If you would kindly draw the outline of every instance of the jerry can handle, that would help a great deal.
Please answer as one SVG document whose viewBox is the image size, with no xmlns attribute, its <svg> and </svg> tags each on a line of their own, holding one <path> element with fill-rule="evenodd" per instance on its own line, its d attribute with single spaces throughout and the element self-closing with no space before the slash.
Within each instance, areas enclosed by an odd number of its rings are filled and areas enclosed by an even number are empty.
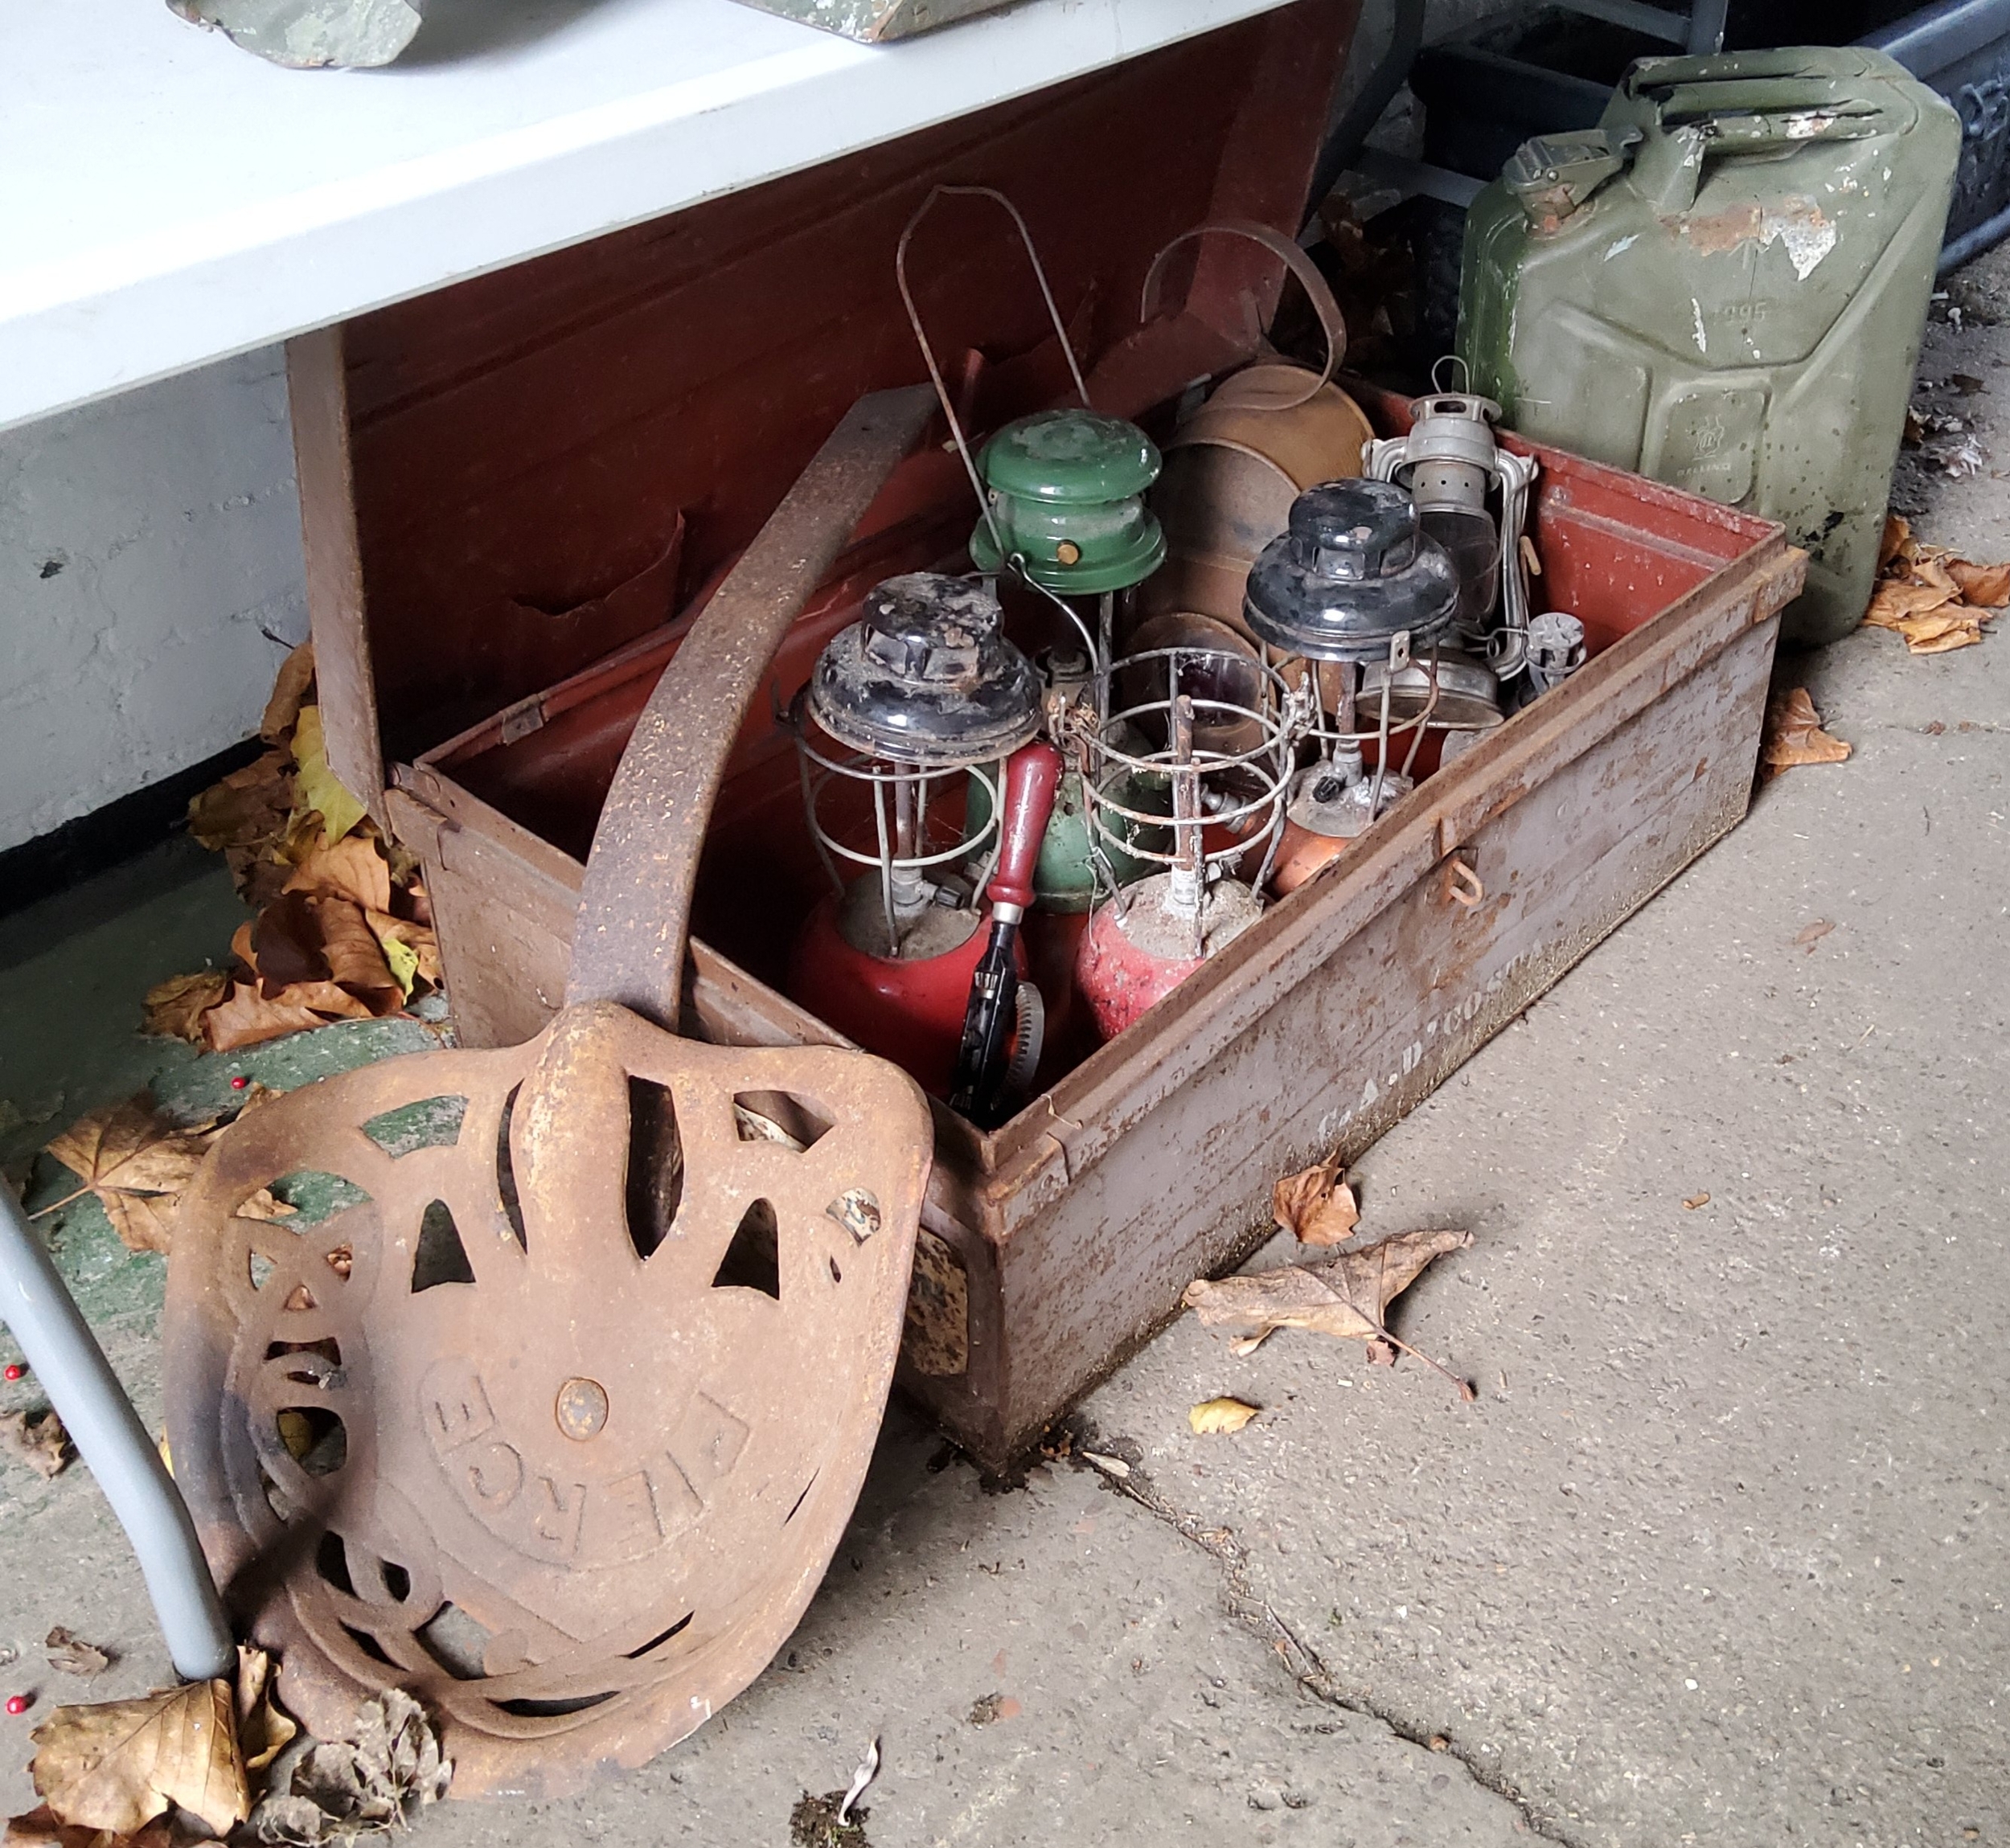
<svg viewBox="0 0 2010 1848">
<path fill-rule="evenodd" d="M 1700 125 L 1709 133 L 1714 151 L 1731 154 L 1819 141 L 1825 142 L 1866 138 L 1894 125 L 1889 113 L 1881 109 L 1814 104 L 1768 109 L 1742 109 L 1728 104 L 1721 99 L 1678 89 L 1660 112 L 1663 125 Z"/>
<path fill-rule="evenodd" d="M 1786 82 L 1820 87 L 1832 100 L 1848 95 L 1847 86 L 1872 74 L 1864 54 L 1857 48 L 1819 46 L 1732 51 L 1700 55 L 1653 55 L 1635 59 L 1621 80 L 1621 89 L 1630 97 L 1651 88 L 1695 85 L 1759 84 Z"/>
<path fill-rule="evenodd" d="M 1666 129 L 1692 124 L 1708 127 L 1721 152 L 1734 153 L 1814 141 L 1852 140 L 1904 126 L 1907 112 L 1850 87 L 1849 76 L 1819 49 L 1709 57 L 1641 59 L 1628 69 L 1621 86 L 1627 115 L 1646 128 Z"/>
</svg>

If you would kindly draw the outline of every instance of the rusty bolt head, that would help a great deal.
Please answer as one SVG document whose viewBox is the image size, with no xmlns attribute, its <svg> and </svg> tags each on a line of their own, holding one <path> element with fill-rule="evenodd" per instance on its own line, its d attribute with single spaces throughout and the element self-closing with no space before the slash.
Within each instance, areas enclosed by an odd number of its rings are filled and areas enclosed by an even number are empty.
<svg viewBox="0 0 2010 1848">
<path fill-rule="evenodd" d="M 589 1378 L 573 1378 L 565 1382 L 558 1392 L 555 1406 L 556 1419 L 562 1432 L 571 1439 L 584 1442 L 595 1436 L 605 1427 L 609 1411 L 609 1399 L 604 1387 Z"/>
</svg>

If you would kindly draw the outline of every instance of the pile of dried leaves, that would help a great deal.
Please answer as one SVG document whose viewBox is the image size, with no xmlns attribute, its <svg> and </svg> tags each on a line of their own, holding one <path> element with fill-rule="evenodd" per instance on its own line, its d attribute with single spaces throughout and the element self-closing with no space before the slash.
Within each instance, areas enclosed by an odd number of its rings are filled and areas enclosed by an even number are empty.
<svg viewBox="0 0 2010 1848">
<path fill-rule="evenodd" d="M 1974 433 L 1974 421 L 1957 413 L 1927 408 L 1908 408 L 1904 422 L 1902 444 L 1905 449 L 1918 452 L 1921 462 L 1952 479 L 1964 479 L 1979 474 L 1989 459 Z M 1950 381 L 1959 385 L 1970 375 L 1956 374 Z"/>
<path fill-rule="evenodd" d="M 395 1689 L 359 1708 L 355 1740 L 326 1744 L 306 1738 L 275 1701 L 277 1670 L 264 1651 L 240 1647 L 236 1683 L 221 1679 L 158 1691 L 141 1699 L 59 1707 L 32 1733 L 37 1752 L 30 1769 L 42 1807 L 6 1823 L 6 1848 L 169 1848 L 172 1842 L 208 1838 L 313 1848 L 398 1827 L 444 1794 L 452 1775 L 428 1718 L 415 1701 Z"/>
<path fill-rule="evenodd" d="M 1881 547 L 1878 579 L 1864 622 L 1900 634 L 1913 654 L 1930 654 L 1946 652 L 1980 642 L 1983 625 L 2010 603 L 2010 563 L 1979 565 L 1946 547 L 1926 544 L 1914 539 L 1905 518 L 1889 515 Z"/>
<path fill-rule="evenodd" d="M 412 855 L 379 833 L 359 803 L 329 769 L 314 686 L 311 645 L 304 645 L 285 662 L 260 728 L 267 752 L 191 801 L 188 830 L 203 844 L 224 854 L 240 893 L 259 913 L 233 937 L 234 967 L 169 978 L 146 995 L 143 1031 L 183 1039 L 214 1051 L 229 1051 L 337 1020 L 397 1014 L 419 991 L 441 985 L 440 965 L 428 899 Z"/>
<path fill-rule="evenodd" d="M 314 1743 L 275 1764 L 267 1793 L 250 1815 L 251 1826 L 260 1842 L 302 1847 L 398 1828 L 420 1809 L 444 1797 L 453 1773 L 422 1707 L 401 1690 L 393 1688 L 359 1708 L 354 1742 Z"/>
<path fill-rule="evenodd" d="M 1306 1245 L 1332 1252 L 1322 1260 L 1190 1284 L 1183 1299 L 1204 1325 L 1233 1333 L 1232 1352 L 1246 1354 L 1279 1328 L 1294 1328 L 1366 1342 L 1371 1363 L 1393 1366 L 1398 1351 L 1409 1354 L 1451 1379 L 1464 1400 L 1476 1399 L 1475 1388 L 1391 1333 L 1385 1324 L 1389 1305 L 1436 1256 L 1471 1244 L 1470 1231 L 1428 1229 L 1354 1239 L 1360 1214 L 1337 1159 L 1285 1178 L 1274 1189 L 1274 1212 L 1279 1224 Z M 1233 1405 L 1240 1414 L 1204 1420 L 1189 1416 L 1196 1431 L 1241 1428 L 1257 1411 L 1239 1401 L 1219 1399 L 1195 1408 L 1196 1415 Z"/>
<path fill-rule="evenodd" d="M 76 1175 L 79 1186 L 31 1216 L 41 1219 L 89 1193 L 97 1199 L 113 1230 L 129 1250 L 167 1252 L 170 1248 L 179 1195 L 191 1181 L 211 1145 L 228 1125 L 278 1093 L 254 1083 L 228 1112 L 193 1125 L 177 1124 L 162 1112 L 147 1092 L 81 1117 L 47 1145 L 44 1151 Z M 240 1216 L 276 1221 L 294 1211 L 263 1188 L 238 1209 Z"/>
</svg>

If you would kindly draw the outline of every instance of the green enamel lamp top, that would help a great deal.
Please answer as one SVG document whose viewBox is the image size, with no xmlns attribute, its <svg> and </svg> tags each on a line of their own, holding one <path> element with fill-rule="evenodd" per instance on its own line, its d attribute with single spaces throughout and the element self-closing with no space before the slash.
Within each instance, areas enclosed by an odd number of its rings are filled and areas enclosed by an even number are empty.
<svg viewBox="0 0 2010 1848">
<path fill-rule="evenodd" d="M 1093 503 L 1124 500 L 1142 495 L 1157 478 L 1162 465 L 1159 450 L 1136 425 L 1124 420 L 1073 408 L 1041 412 L 1013 422 L 999 431 L 986 445 L 979 462 L 987 487 L 999 494 L 1051 503 Z"/>
<path fill-rule="evenodd" d="M 1158 568 L 1166 552 L 1163 531 L 1142 498 L 1161 469 L 1159 451 L 1134 424 L 1081 408 L 1041 412 L 1008 424 L 992 438 L 979 458 L 989 504 L 970 542 L 970 554 L 981 572 L 993 572 L 1010 557 L 1031 580 L 1060 595 L 1104 593 L 1134 585 Z"/>
</svg>

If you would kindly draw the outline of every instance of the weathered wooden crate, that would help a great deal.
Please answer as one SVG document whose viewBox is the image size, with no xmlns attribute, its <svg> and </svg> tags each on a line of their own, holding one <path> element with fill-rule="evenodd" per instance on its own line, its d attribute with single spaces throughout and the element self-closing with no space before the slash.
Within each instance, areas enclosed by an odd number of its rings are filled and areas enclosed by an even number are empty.
<svg viewBox="0 0 2010 1848">
<path fill-rule="evenodd" d="M 1147 415 L 1253 351 L 1272 293 L 1237 249 L 1205 252 L 1177 312 L 1142 330 L 1131 322 L 1141 272 L 1166 237 L 1207 217 L 1291 218 L 1325 104 L 1306 68 L 1334 57 L 1352 15 L 1346 5 L 1305 0 L 1274 15 L 847 164 L 875 173 L 820 170 L 297 343 L 292 371 L 322 691 L 338 768 L 425 860 L 459 1031 L 469 1044 L 512 1043 L 539 1029 L 560 1000 L 585 845 L 626 734 L 693 607 L 854 395 L 917 371 L 889 270 L 898 226 L 937 178 L 1000 183 L 1026 208 L 1106 409 Z M 1546 452 L 1532 518 L 1544 601 L 1581 617 L 1599 653 L 1577 677 L 1434 777 L 1161 1006 L 990 1135 L 941 1110 L 902 1380 L 981 1461 L 999 1466 L 1171 1316 L 1189 1280 L 1232 1263 L 1266 1235 L 1271 1182 L 1315 1155 L 1364 1147 L 1744 813 L 1780 608 L 1799 586 L 1801 561 L 1775 527 L 1604 468 Z M 786 741 L 761 718 L 740 740 L 709 842 L 687 975 L 687 1031 L 740 1043 L 836 1038 L 769 983 L 813 878 Z M 774 678 L 784 695 L 878 577 L 953 555 L 970 527 L 968 490 L 953 457 L 932 449 L 902 469 L 789 640 Z M 944 262 L 924 311 L 982 354 L 958 369 L 980 425 L 1052 396 L 1060 375 L 1032 309 L 999 289 L 996 244 L 979 260 Z M 1084 190 L 1098 195 L 1101 238 L 1079 235 Z"/>
</svg>

